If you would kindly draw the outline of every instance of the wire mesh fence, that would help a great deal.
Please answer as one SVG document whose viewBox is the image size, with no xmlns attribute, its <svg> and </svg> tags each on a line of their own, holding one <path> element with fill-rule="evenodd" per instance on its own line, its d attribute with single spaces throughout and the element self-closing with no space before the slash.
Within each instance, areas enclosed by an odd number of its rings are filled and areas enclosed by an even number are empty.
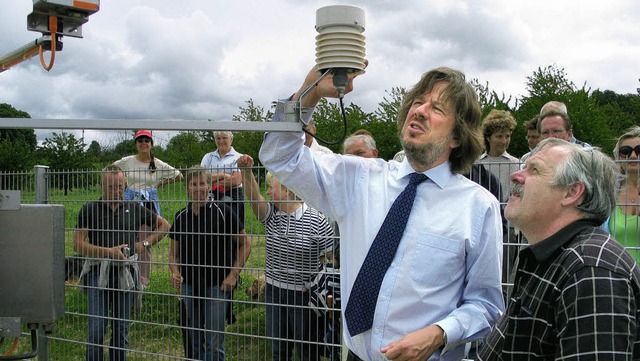
<svg viewBox="0 0 640 361">
<path fill-rule="evenodd" d="M 213 193 L 209 188 L 206 196 L 216 198 L 216 203 L 227 203 L 233 208 L 244 206 L 243 228 L 250 243 L 250 253 L 244 266 L 235 266 L 233 256 L 238 249 L 229 233 L 220 231 L 209 238 L 210 242 L 227 242 L 217 251 L 231 255 L 223 265 L 226 270 L 239 272 L 236 289 L 230 295 L 212 294 L 207 290 L 188 292 L 175 288 L 172 282 L 175 270 L 170 267 L 172 245 L 185 245 L 165 235 L 157 244 L 150 246 L 151 257 L 142 262 L 149 266 L 148 282 L 143 289 L 130 291 L 135 296 L 141 296 L 141 307 L 137 312 L 127 313 L 96 311 L 89 306 L 99 297 L 110 297 L 108 307 L 119 304 L 118 286 L 108 283 L 106 287 L 112 294 L 95 295 L 99 280 L 78 281 L 87 257 L 79 254 L 74 244 L 84 228 L 79 217 L 86 205 L 104 197 L 102 170 L 53 170 L 37 167 L 31 172 L 0 172 L 1 189 L 21 190 L 22 203 L 44 203 L 65 205 L 65 313 L 47 337 L 50 360 L 84 360 L 92 346 L 101 354 L 122 350 L 130 360 L 183 360 L 200 358 L 192 348 L 224 334 L 223 348 L 227 360 L 271 360 L 274 347 L 292 352 L 298 360 L 301 352 L 310 352 L 325 360 L 339 360 L 343 351 L 339 335 L 339 310 L 336 305 L 327 304 L 326 293 L 318 299 L 315 288 L 311 291 L 294 286 L 294 281 L 277 283 L 272 273 L 285 274 L 302 279 L 311 287 L 312 281 L 330 283 L 338 280 L 322 279 L 316 272 L 300 268 L 297 264 L 269 263 L 267 259 L 277 251 L 287 252 L 287 248 L 269 249 L 264 225 L 254 212 L 251 201 L 245 193 L 244 200 Z M 164 219 L 175 227 L 176 215 L 189 209 L 194 193 L 188 189 L 189 179 L 161 185 L 154 200 Z M 517 230 L 504 221 L 503 294 L 508 295 L 518 250 L 527 243 Z M 638 217 L 615 211 L 610 222 L 613 234 L 625 235 L 619 240 L 637 259 L 638 247 Z M 255 166 L 252 170 L 258 181 L 261 195 L 267 199 L 266 170 Z M 183 271 L 198 253 L 212 253 L 207 249 L 190 249 L 194 257 L 178 258 L 175 265 Z M 162 231 L 153 226 L 149 229 L 135 229 L 137 241 L 141 242 Z M 309 256 L 319 267 L 322 261 L 316 254 L 326 257 L 328 248 L 325 244 Z M 285 306 L 291 316 L 280 321 L 273 314 L 283 311 L 272 307 L 276 302 Z M 275 235 L 288 242 L 302 242 L 283 229 Z M 129 331 L 125 341 L 116 341 L 122 335 L 118 328 L 127 322 Z M 98 327 L 104 337 L 89 339 L 90 327 Z M 212 314 L 222 309 L 226 310 L 221 325 Z M 195 239 L 203 234 L 183 230 L 183 234 Z M 209 263 L 201 267 L 213 273 L 217 266 Z M 24 337 L 25 342 L 17 348 L 24 351 L 28 349 L 28 338 Z M 334 275 L 334 269 L 325 267 L 324 275 Z M 637 205 L 623 202 L 618 204 L 618 208 Z M 487 184 L 480 174 L 474 181 Z M 208 304 L 212 299 L 225 307 Z M 306 327 L 301 337 L 298 332 L 300 327 Z M 217 218 L 208 218 L 212 222 L 224 222 Z M 133 203 L 143 203 L 144 199 L 134 199 Z M 210 327 L 209 323 L 218 323 L 219 328 Z M 278 330 L 269 329 L 267 325 L 278 326 Z M 181 238 L 174 227 L 174 238 Z M 331 241 L 337 241 L 337 237 L 329 235 Z M 511 189 L 500 189 L 508 195 Z M 619 227 L 624 227 L 628 230 L 621 233 Z M 109 257 L 96 257 L 105 261 Z M 179 169 L 183 175 L 187 169 Z"/>
</svg>

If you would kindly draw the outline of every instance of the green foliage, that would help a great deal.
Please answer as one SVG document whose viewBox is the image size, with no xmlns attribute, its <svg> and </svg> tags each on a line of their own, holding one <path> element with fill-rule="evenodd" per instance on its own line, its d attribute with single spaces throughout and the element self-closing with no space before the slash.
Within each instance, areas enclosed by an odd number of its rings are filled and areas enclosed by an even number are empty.
<svg viewBox="0 0 640 361">
<path fill-rule="evenodd" d="M 374 112 L 376 119 L 376 121 L 380 122 L 391 123 L 396 124 L 398 119 L 399 110 L 401 106 L 403 99 L 407 92 L 406 88 L 400 87 L 392 87 L 390 91 L 385 90 L 385 92 L 390 97 L 384 96 L 382 101 L 378 103 L 378 109 Z"/>
<path fill-rule="evenodd" d="M 82 177 L 72 177 L 70 173 L 64 171 L 74 169 L 84 169 L 90 167 L 89 159 L 84 150 L 86 145 L 82 140 L 76 139 L 74 134 L 64 132 L 58 133 L 53 133 L 53 138 L 45 138 L 43 146 L 38 149 L 39 159 L 44 161 L 51 169 L 61 171 L 52 173 L 50 180 L 53 186 L 64 190 L 66 195 L 70 189 L 85 184 L 86 178 Z"/>
<path fill-rule="evenodd" d="M 553 100 L 558 97 L 577 90 L 575 84 L 569 80 L 564 68 L 559 68 L 555 65 L 550 65 L 543 68 L 539 67 L 532 75 L 527 77 L 526 85 L 526 89 L 529 94 L 530 95 L 523 98 L 525 99 L 536 98 L 549 99 L 544 101 Z"/>
<path fill-rule="evenodd" d="M 158 154 L 159 158 L 175 167 L 183 168 L 187 168 L 195 165 L 199 165 L 202 157 L 207 151 L 196 132 L 180 132 L 179 134 L 170 139 L 166 149 L 163 153 L 161 158 Z"/>
<path fill-rule="evenodd" d="M 40 149 L 42 159 L 47 159 L 47 164 L 52 169 L 70 169 L 85 168 L 87 165 L 85 153 L 84 149 L 86 145 L 82 140 L 75 138 L 74 134 L 64 132 L 58 133 L 54 132 L 52 138 L 45 138 L 43 145 Z"/>
<path fill-rule="evenodd" d="M 477 78 L 470 81 L 477 93 L 485 117 L 492 109 L 510 110 L 520 124 L 513 133 L 509 152 L 515 156 L 520 156 L 528 151 L 523 123 L 538 114 L 542 105 L 551 100 L 564 102 L 574 123 L 574 134 L 579 139 L 600 147 L 609 152 L 618 136 L 630 126 L 640 124 L 640 94 L 620 94 L 607 90 L 592 90 L 585 85 L 577 87 L 564 69 L 555 65 L 539 67 L 526 77 L 526 94 L 516 98 L 492 90 L 487 82 L 481 83 Z M 134 140 L 129 137 L 112 147 L 105 147 L 95 141 L 88 147 L 84 158 L 68 149 L 71 156 L 54 156 L 51 151 L 36 151 L 36 138 L 34 130 L 0 130 L 0 170 L 25 170 L 37 163 L 53 164 L 57 167 L 79 164 L 99 168 L 118 159 L 136 152 Z M 401 149 L 396 126 L 399 109 L 407 90 L 401 87 L 391 87 L 372 113 L 365 112 L 358 105 L 351 103 L 345 106 L 346 128 L 347 136 L 359 129 L 368 130 L 375 138 L 381 159 L 391 159 L 396 152 Z M 155 146 L 152 151 L 159 158 L 176 167 L 188 167 L 198 163 L 206 153 L 216 149 L 212 131 L 200 132 L 182 132 L 170 139 L 165 149 Z M 337 153 L 342 153 L 341 138 L 345 129 L 340 104 L 322 99 L 316 108 L 314 119 L 319 137 L 330 142 L 338 140 L 338 144 L 328 144 L 329 149 Z M 272 117 L 275 103 L 271 103 L 268 108 L 254 104 L 253 99 L 248 99 L 231 121 L 254 122 L 265 122 Z M 235 132 L 233 146 L 239 152 L 249 154 L 258 162 L 258 153 L 263 137 L 263 132 Z M 16 109 L 7 104 L 0 104 L 0 117 L 29 117 L 28 113 Z M 48 144 L 54 148 L 58 145 Z"/>
<path fill-rule="evenodd" d="M 608 154 L 613 147 L 617 132 L 610 125 L 610 120 L 605 108 L 598 105 L 597 99 L 585 84 L 579 88 L 569 79 L 564 69 L 552 65 L 544 68 L 538 68 L 531 76 L 527 77 L 527 84 L 528 95 L 523 96 L 519 101 L 520 106 L 513 112 L 519 124 L 522 124 L 527 120 L 539 114 L 540 110 L 545 103 L 552 100 L 560 101 L 566 104 L 573 123 L 573 135 L 580 140 L 602 148 Z M 524 125 L 520 125 L 512 135 L 512 141 L 508 152 L 519 157 L 528 150 L 525 138 L 526 131 Z"/>
<path fill-rule="evenodd" d="M 264 132 L 238 132 L 234 134 L 233 146 L 236 150 L 241 153 L 250 155 L 254 160 L 255 164 L 260 164 L 258 154 L 264 136 Z M 270 110 L 265 110 L 265 108 L 254 104 L 253 99 L 249 99 L 246 103 L 246 107 L 239 107 L 239 114 L 232 117 L 232 121 L 249 122 L 264 122 L 269 121 L 273 115 L 272 109 L 276 108 L 273 102 Z"/>
<path fill-rule="evenodd" d="M 502 95 L 498 95 L 496 91 L 490 90 L 488 82 L 481 84 L 478 79 L 474 78 L 469 82 L 476 91 L 478 97 L 478 101 L 482 109 L 483 117 L 489 114 L 492 109 L 512 111 L 510 104 L 512 100 L 512 96 L 507 97 L 503 92 Z M 517 108 L 518 101 L 516 98 L 514 107 Z"/>
<path fill-rule="evenodd" d="M 12 171 L 25 170 L 35 165 L 34 153 L 37 145 L 37 139 L 34 129 L 2 129 L 0 132 L 0 171 Z M 0 103 L 0 118 L 30 118 L 30 115 L 26 112 L 18 110 L 6 103 Z"/>
</svg>

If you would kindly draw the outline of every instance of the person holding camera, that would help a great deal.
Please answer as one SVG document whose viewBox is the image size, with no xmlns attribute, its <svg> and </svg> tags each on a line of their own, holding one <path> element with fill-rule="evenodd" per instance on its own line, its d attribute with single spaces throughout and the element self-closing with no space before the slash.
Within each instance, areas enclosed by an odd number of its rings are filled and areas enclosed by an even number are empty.
<svg viewBox="0 0 640 361">
<path fill-rule="evenodd" d="M 86 355 L 86 360 L 99 361 L 104 359 L 103 347 L 105 330 L 110 319 L 112 323 L 112 335 L 109 350 L 109 360 L 126 360 L 126 352 L 128 345 L 129 322 L 135 295 L 141 295 L 138 277 L 137 256 L 145 247 L 149 247 L 159 242 L 169 230 L 169 223 L 159 215 L 137 203 L 123 201 L 126 184 L 123 168 L 112 164 L 102 170 L 102 196 L 100 200 L 84 205 L 78 215 L 78 221 L 74 237 L 74 251 L 87 258 L 78 283 L 85 285 L 88 298 L 89 328 Z M 142 225 L 149 226 L 152 231 L 146 240 L 139 241 L 138 233 Z"/>
</svg>

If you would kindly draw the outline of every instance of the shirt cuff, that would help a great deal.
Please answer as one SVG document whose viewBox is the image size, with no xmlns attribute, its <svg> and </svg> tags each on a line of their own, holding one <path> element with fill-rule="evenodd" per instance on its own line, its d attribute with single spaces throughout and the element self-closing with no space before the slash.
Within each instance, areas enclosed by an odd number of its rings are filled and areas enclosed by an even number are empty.
<svg viewBox="0 0 640 361">
<path fill-rule="evenodd" d="M 456 335 L 455 326 L 451 325 L 446 319 L 435 323 L 438 326 L 443 330 L 445 339 L 445 343 L 441 351 L 441 355 L 445 353 L 453 347 L 450 346 L 456 347 L 456 340 L 459 339 L 460 335 Z"/>
</svg>

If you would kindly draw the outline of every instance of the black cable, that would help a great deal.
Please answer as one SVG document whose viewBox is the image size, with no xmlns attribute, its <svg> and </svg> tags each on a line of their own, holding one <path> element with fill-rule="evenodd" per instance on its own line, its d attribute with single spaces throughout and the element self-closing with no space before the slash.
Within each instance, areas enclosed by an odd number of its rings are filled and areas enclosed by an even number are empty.
<svg viewBox="0 0 640 361">
<path fill-rule="evenodd" d="M 37 329 L 32 329 L 31 332 L 31 337 L 32 349 L 31 353 L 27 354 L 18 355 L 10 356 L 0 356 L 0 360 L 21 360 L 30 359 L 35 357 L 38 355 L 37 346 Z"/>
<path fill-rule="evenodd" d="M 306 125 L 303 125 L 302 130 L 306 133 L 310 135 L 318 141 L 328 145 L 333 145 L 340 144 L 343 142 L 346 137 L 347 131 L 347 123 L 346 114 L 342 97 L 339 100 L 343 121 L 343 133 L 340 139 L 336 141 L 333 142 L 325 140 L 310 132 L 306 129 Z"/>
</svg>

